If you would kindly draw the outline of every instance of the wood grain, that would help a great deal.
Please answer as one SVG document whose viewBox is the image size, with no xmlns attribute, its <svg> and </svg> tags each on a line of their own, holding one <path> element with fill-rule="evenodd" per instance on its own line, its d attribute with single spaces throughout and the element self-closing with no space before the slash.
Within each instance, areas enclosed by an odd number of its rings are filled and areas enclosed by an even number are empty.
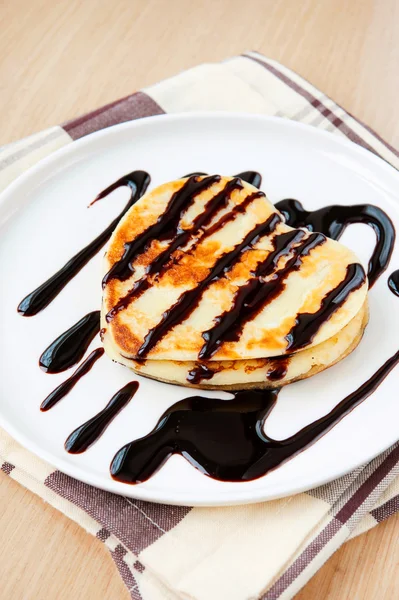
<svg viewBox="0 0 399 600">
<path fill-rule="evenodd" d="M 201 62 L 218 60 L 253 48 L 293 68 L 373 128 L 394 145 L 399 146 L 398 98 L 399 94 L 399 0 L 244 0 L 84 0 L 55 1 L 51 0 L 0 0 L 0 145 L 85 112 Z M 104 547 L 63 516 L 5 476 L 0 475 L 0 522 L 1 600 L 29 600 L 116 599 L 127 600 L 128 596 Z M 395 517 L 367 534 L 345 544 L 297 596 L 298 600 L 320 599 L 329 600 L 388 600 L 399 597 L 398 565 L 399 559 L 399 517 Z"/>
</svg>

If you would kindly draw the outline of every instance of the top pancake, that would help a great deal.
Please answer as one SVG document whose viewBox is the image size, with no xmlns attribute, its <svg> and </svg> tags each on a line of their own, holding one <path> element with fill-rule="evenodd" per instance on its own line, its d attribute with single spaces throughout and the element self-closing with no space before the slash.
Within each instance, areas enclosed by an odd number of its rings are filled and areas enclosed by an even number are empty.
<svg viewBox="0 0 399 600">
<path fill-rule="evenodd" d="M 335 335 L 356 315 L 364 303 L 367 292 L 367 278 L 354 253 L 339 243 L 304 229 L 296 230 L 286 225 L 281 215 L 259 190 L 237 178 L 213 176 L 181 179 L 164 184 L 146 194 L 127 212 L 112 235 L 105 259 L 105 284 L 103 294 L 103 324 L 120 354 L 131 357 L 167 360 L 235 360 L 278 356 L 311 347 Z"/>
</svg>

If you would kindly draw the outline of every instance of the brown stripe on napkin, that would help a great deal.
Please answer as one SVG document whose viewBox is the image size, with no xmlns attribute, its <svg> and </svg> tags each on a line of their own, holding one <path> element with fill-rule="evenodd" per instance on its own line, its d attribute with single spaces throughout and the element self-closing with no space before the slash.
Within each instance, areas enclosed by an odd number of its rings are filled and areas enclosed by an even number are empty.
<svg viewBox="0 0 399 600">
<path fill-rule="evenodd" d="M 395 445 L 383 461 L 358 488 L 357 490 L 352 492 L 344 506 L 335 514 L 335 518 L 339 520 L 341 523 L 346 524 L 353 516 L 358 509 L 378 486 L 381 482 L 397 464 L 399 460 L 399 445 Z"/>
<path fill-rule="evenodd" d="M 69 121 L 62 125 L 65 131 L 75 140 L 89 134 L 107 127 L 128 121 L 149 116 L 164 114 L 164 112 L 160 106 L 146 94 L 142 92 L 137 92 L 133 94 L 102 107 L 78 118 Z"/>
<path fill-rule="evenodd" d="M 244 57 L 257 63 L 264 67 L 266 69 L 309 102 L 311 106 L 320 112 L 324 117 L 330 121 L 335 128 L 340 130 L 347 138 L 375 154 L 380 156 L 374 148 L 373 148 L 347 125 L 342 119 L 334 114 L 332 110 L 327 107 L 318 99 L 275 67 L 267 63 L 262 60 L 249 55 L 243 54 Z"/>
<path fill-rule="evenodd" d="M 56 470 L 46 478 L 45 485 L 61 496 L 73 503 L 85 511 L 105 528 L 113 534 L 133 553 L 138 554 L 178 524 L 190 511 L 190 507 L 162 505 L 123 497 L 94 487 L 74 479 Z"/>
<path fill-rule="evenodd" d="M 348 496 L 348 500 L 344 505 L 335 515 L 331 514 L 331 519 L 328 523 L 314 539 L 307 545 L 305 549 L 261 599 L 262 600 L 273 600 L 279 598 L 283 592 L 289 588 L 295 580 L 325 548 L 342 527 L 346 526 L 352 532 L 357 524 L 358 520 L 353 518 L 358 510 L 365 503 L 367 499 L 372 498 L 379 485 L 390 472 L 394 469 L 398 462 L 399 458 L 399 443 L 389 451 L 385 458 L 377 468 L 373 471 L 369 462 L 368 469 L 370 475 L 365 481 L 361 481 L 357 489 L 352 489 Z M 333 506 L 330 513 L 335 513 L 334 506 Z M 363 510 L 359 516 L 364 516 Z"/>
<path fill-rule="evenodd" d="M 105 528 L 103 528 L 96 533 L 96 537 L 101 541 L 104 542 L 110 537 L 111 533 Z"/>
<path fill-rule="evenodd" d="M 11 471 L 15 468 L 13 465 L 8 462 L 4 462 L 1 466 L 1 472 L 2 470 L 5 474 L 10 475 Z"/>
<path fill-rule="evenodd" d="M 137 571 L 141 573 L 144 572 L 145 568 L 143 564 L 139 561 L 138 560 L 133 564 L 133 568 L 137 570 Z"/>
<path fill-rule="evenodd" d="M 127 554 L 127 550 L 123 546 L 119 544 L 114 551 L 111 551 L 111 555 L 125 584 L 126 585 L 131 596 L 132 600 L 143 600 L 138 588 L 137 582 L 128 566 L 123 559 L 126 554 Z"/>
<path fill-rule="evenodd" d="M 380 506 L 376 508 L 371 510 L 370 513 L 378 522 L 382 522 L 399 511 L 399 494 Z"/>
<path fill-rule="evenodd" d="M 399 151 L 390 144 L 379 135 L 379 134 L 366 124 L 355 117 L 352 113 L 347 110 L 343 109 L 340 105 L 336 105 L 340 108 L 348 115 L 354 120 L 361 124 L 361 125 L 383 145 L 391 152 L 397 157 L 399 157 Z"/>
<path fill-rule="evenodd" d="M 306 493 L 331 505 L 332 506 L 336 503 L 338 499 L 342 498 L 344 494 L 356 480 L 364 469 L 364 467 L 359 467 L 353 471 L 331 482 L 307 491 Z"/>
<path fill-rule="evenodd" d="M 276 600 L 288 589 L 293 582 L 304 570 L 312 561 L 324 548 L 344 525 L 333 518 L 322 531 L 307 545 L 305 550 L 292 564 L 266 593 L 262 596 L 260 600 Z"/>
</svg>

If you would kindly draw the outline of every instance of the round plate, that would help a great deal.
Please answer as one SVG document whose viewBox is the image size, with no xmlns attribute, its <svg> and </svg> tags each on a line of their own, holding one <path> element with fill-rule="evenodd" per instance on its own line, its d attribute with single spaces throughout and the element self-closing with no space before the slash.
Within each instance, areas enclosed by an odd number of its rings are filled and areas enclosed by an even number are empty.
<svg viewBox="0 0 399 600">
<path fill-rule="evenodd" d="M 293 121 L 242 114 L 205 113 L 152 117 L 112 127 L 86 137 L 63 148 L 24 174 L 2 194 L 0 205 L 0 277 L 3 291 L 0 318 L 0 356 L 2 375 L 0 381 L 0 424 L 23 445 L 68 475 L 113 492 L 147 500 L 188 505 L 224 505 L 253 502 L 285 496 L 325 483 L 368 461 L 398 440 L 399 404 L 397 398 L 398 370 L 394 370 L 372 395 L 315 444 L 273 472 L 254 481 L 242 483 L 218 482 L 200 473 L 180 456 L 173 456 L 149 481 L 135 486 L 112 481 L 109 472 L 110 460 L 124 444 L 149 432 L 168 405 L 197 392 L 140 378 L 103 356 L 66 398 L 46 414 L 39 411 L 41 400 L 73 371 L 51 376 L 40 371 L 37 359 L 48 344 L 85 314 L 101 307 L 102 251 L 97 255 L 46 309 L 33 318 L 21 318 L 16 309 L 20 300 L 57 270 L 110 222 L 126 202 L 128 190 L 120 189 L 88 210 L 87 206 L 100 190 L 135 168 L 149 171 L 153 187 L 193 171 L 227 174 L 253 169 L 263 174 L 262 188 L 273 202 L 290 196 L 301 200 L 309 210 L 331 204 L 375 203 L 383 208 L 397 226 L 399 222 L 399 174 L 382 160 L 348 141 Z M 399 266 L 399 249 L 395 247 L 390 266 L 370 292 L 370 322 L 359 348 L 340 364 L 312 378 L 283 388 L 266 428 L 273 438 L 284 438 L 331 410 L 338 402 L 372 375 L 398 348 L 399 300 L 387 288 L 387 276 Z M 69 455 L 64 449 L 64 441 L 72 430 L 102 409 L 113 394 L 130 380 L 140 379 L 139 392 L 121 414 L 117 416 L 97 443 L 82 455 Z M 340 240 L 356 251 L 366 265 L 374 243 L 374 233 L 364 225 L 351 225 Z M 203 392 L 209 396 L 230 398 L 225 392 Z M 101 344 L 97 335 L 89 351 Z"/>
</svg>

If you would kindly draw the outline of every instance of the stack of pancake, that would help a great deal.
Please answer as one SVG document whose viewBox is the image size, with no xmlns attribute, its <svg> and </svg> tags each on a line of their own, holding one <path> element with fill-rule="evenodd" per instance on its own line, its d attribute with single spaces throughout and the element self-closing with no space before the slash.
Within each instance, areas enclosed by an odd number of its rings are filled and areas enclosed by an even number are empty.
<svg viewBox="0 0 399 600">
<path fill-rule="evenodd" d="M 319 233 L 288 227 L 281 215 L 260 190 L 236 177 L 208 176 L 192 176 L 163 184 L 147 193 L 127 212 L 112 235 L 105 259 L 102 313 L 103 342 L 107 354 L 114 360 L 127 366 L 139 374 L 169 383 L 213 389 L 273 388 L 314 375 L 341 360 L 358 345 L 367 322 L 367 277 L 358 259 L 351 250 Z"/>
</svg>

